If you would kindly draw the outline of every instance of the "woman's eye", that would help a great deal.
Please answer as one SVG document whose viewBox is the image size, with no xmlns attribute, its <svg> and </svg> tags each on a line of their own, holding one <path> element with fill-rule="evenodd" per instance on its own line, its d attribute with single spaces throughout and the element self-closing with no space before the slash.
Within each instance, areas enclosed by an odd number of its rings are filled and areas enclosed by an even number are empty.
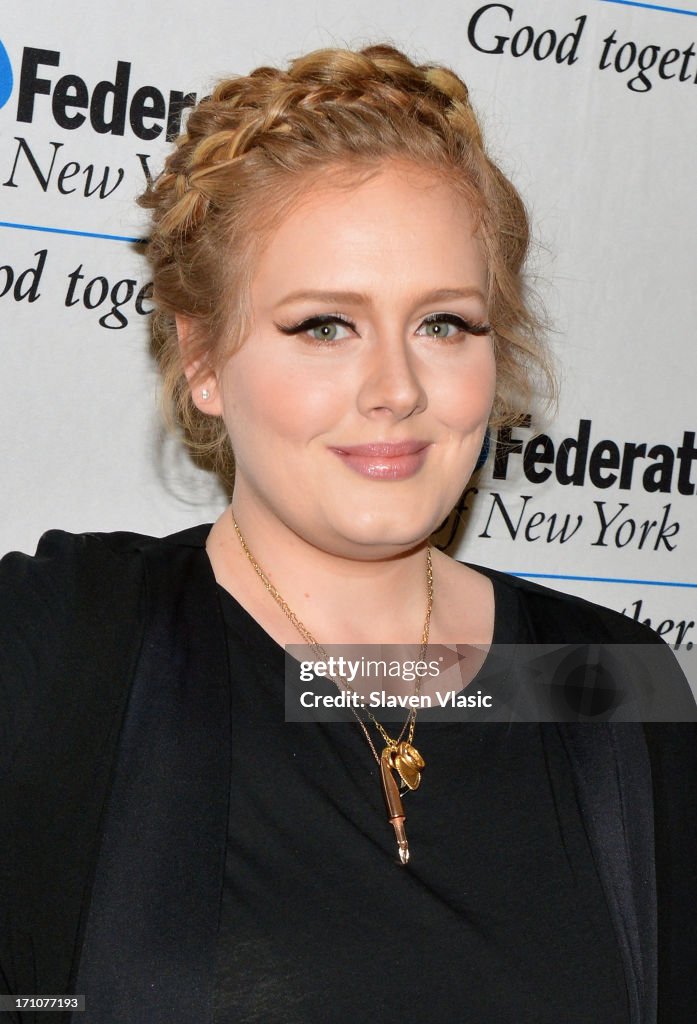
<svg viewBox="0 0 697 1024">
<path fill-rule="evenodd" d="M 345 325 L 337 321 L 334 320 L 330 321 L 326 321 L 310 328 L 306 329 L 308 334 L 315 340 L 330 342 L 343 339 L 349 336 L 349 330 Z"/>
<path fill-rule="evenodd" d="M 306 334 L 311 340 L 321 343 L 329 343 L 347 338 L 351 333 L 355 333 L 355 326 L 352 322 L 337 315 L 314 316 L 293 325 L 276 324 L 277 328 L 284 334 L 291 336 Z"/>
<path fill-rule="evenodd" d="M 476 324 L 454 314 L 435 314 L 425 319 L 417 330 L 416 334 L 436 339 L 449 339 L 461 334 L 488 334 L 491 328 L 486 324 Z"/>
</svg>

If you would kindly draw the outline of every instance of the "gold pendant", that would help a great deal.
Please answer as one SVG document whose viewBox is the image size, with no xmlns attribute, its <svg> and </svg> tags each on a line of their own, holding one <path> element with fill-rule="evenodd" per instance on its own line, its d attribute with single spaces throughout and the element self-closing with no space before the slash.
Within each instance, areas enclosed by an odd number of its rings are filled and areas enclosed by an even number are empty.
<svg viewBox="0 0 697 1024">
<path fill-rule="evenodd" d="M 419 787 L 421 779 L 421 771 L 425 766 L 425 762 L 417 749 L 407 741 L 402 741 L 392 746 L 386 747 L 382 756 L 387 758 L 390 767 L 397 771 L 404 784 L 412 791 Z"/>
<path fill-rule="evenodd" d="M 392 774 L 390 763 L 390 747 L 386 747 L 382 752 L 380 763 L 382 787 L 389 821 L 393 826 L 398 847 L 398 851 L 401 864 L 405 866 L 409 860 L 409 848 L 404 823 L 406 818 L 403 808 L 398 786 Z"/>
</svg>

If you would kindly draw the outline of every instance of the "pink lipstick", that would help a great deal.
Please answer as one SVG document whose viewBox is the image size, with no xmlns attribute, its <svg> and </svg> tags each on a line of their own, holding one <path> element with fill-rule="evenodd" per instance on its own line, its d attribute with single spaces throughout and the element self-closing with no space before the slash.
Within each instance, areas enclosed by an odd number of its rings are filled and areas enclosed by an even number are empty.
<svg viewBox="0 0 697 1024">
<path fill-rule="evenodd" d="M 345 464 L 359 474 L 375 479 L 390 480 L 400 480 L 409 478 L 419 471 L 426 458 L 430 442 L 421 440 L 390 443 L 375 443 L 351 446 L 332 447 L 331 450 L 340 457 Z"/>
</svg>

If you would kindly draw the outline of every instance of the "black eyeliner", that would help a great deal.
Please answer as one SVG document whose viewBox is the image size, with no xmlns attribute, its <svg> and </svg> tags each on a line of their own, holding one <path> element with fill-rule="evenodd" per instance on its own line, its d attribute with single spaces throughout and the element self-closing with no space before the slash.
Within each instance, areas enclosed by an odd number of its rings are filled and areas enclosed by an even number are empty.
<svg viewBox="0 0 697 1024">
<path fill-rule="evenodd" d="M 315 315 L 293 325 L 286 325 L 274 322 L 275 327 L 282 333 L 288 336 L 300 334 L 328 324 L 338 324 L 346 326 L 355 331 L 355 324 L 351 321 L 338 314 Z M 458 328 L 464 332 L 476 336 L 482 336 L 491 333 L 491 326 L 487 323 L 476 323 L 453 313 L 435 313 L 424 318 L 421 324 L 430 323 L 447 323 Z"/>
<path fill-rule="evenodd" d="M 306 332 L 315 328 L 334 323 L 343 325 L 348 327 L 355 331 L 355 325 L 349 320 L 336 314 L 329 314 L 313 316 L 294 325 L 285 325 L 274 322 L 275 327 L 284 334 L 290 336 Z"/>
<path fill-rule="evenodd" d="M 423 323 L 448 323 L 459 328 L 465 332 L 477 336 L 487 335 L 491 332 L 491 326 L 487 323 L 476 323 L 458 315 L 453 313 L 435 313 L 424 318 Z"/>
</svg>

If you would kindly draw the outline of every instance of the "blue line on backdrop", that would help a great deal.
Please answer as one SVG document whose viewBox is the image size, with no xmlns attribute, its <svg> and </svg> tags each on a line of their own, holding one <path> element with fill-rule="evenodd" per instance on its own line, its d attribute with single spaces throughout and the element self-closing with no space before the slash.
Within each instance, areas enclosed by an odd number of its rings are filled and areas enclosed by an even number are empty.
<svg viewBox="0 0 697 1024">
<path fill-rule="evenodd" d="M 510 572 L 514 576 L 535 579 L 547 579 L 624 584 L 673 587 L 684 588 L 697 588 L 697 583 L 654 580 L 611 578 L 572 575 L 519 572 Z"/>
<path fill-rule="evenodd" d="M 0 221 L 0 227 L 57 234 L 92 238 L 131 243 L 138 244 L 145 244 L 147 239 L 118 235 L 50 227 L 35 225 L 6 222 Z"/>
<path fill-rule="evenodd" d="M 599 2 L 612 3 L 628 6 L 660 11 L 668 13 L 673 13 L 697 17 L 697 10 L 690 10 L 679 8 L 669 7 L 661 5 L 643 2 L 639 0 L 599 0 Z"/>
</svg>

